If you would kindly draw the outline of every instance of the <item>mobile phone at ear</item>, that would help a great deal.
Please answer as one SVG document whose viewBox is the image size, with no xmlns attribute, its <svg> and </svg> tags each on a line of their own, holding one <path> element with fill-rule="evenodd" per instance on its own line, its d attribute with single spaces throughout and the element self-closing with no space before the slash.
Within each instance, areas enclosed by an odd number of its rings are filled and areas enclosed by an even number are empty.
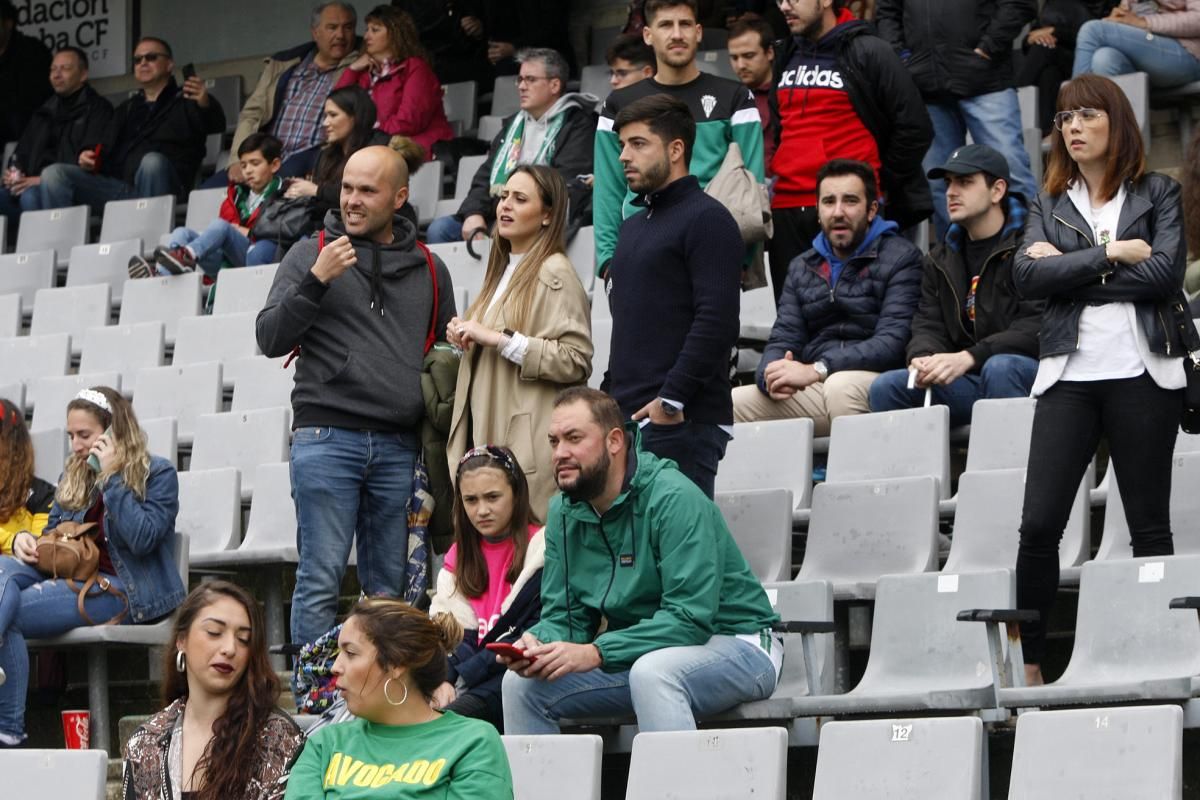
<svg viewBox="0 0 1200 800">
<path fill-rule="evenodd" d="M 182 73 L 185 79 L 185 80 L 196 77 L 196 71 L 194 63 L 190 62 L 182 67 Z"/>
<path fill-rule="evenodd" d="M 101 466 L 98 457 L 94 454 L 89 454 L 87 461 L 88 466 L 97 474 L 101 471 Z M 112 433 L 112 429 L 110 425 L 101 436 L 108 436 L 111 444 Z"/>
</svg>

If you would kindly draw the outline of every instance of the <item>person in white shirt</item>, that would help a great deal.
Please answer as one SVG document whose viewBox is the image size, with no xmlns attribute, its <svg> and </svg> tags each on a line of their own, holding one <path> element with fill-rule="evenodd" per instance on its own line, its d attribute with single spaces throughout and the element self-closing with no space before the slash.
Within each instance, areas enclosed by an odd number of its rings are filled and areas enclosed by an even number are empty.
<svg viewBox="0 0 1200 800">
<path fill-rule="evenodd" d="M 1032 393 L 1038 399 L 1033 425 L 1016 573 L 1018 607 L 1040 611 L 1040 621 L 1021 625 L 1027 683 L 1041 684 L 1046 625 L 1058 588 L 1058 547 L 1076 490 L 1101 438 L 1106 438 L 1124 506 L 1135 556 L 1171 555 L 1173 548 L 1169 509 L 1173 450 L 1182 412 L 1184 343 L 1171 306 L 1180 299 L 1186 257 L 1180 185 L 1166 176 L 1145 172 L 1144 142 L 1127 98 L 1111 79 L 1083 74 L 1062 86 L 1044 189 L 1031 206 L 1024 238 L 1014 262 L 1014 285 L 1026 298 L 1047 300 L 1039 338 L 1040 362 Z"/>
</svg>

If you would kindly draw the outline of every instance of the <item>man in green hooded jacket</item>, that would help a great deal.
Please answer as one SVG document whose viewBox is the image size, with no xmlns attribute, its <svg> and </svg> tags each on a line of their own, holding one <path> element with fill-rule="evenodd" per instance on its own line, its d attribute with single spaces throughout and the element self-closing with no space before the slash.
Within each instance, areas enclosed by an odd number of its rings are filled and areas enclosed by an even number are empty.
<svg viewBox="0 0 1200 800">
<path fill-rule="evenodd" d="M 624 424 L 617 403 L 603 392 L 576 386 L 557 396 L 549 432 L 556 480 L 562 492 L 551 501 L 547 524 L 541 620 L 518 641 L 525 658 L 500 660 L 509 666 L 502 688 L 506 734 L 558 733 L 558 719 L 636 714 L 640 731 L 694 730 L 697 717 L 718 713 L 743 702 L 766 698 L 774 691 L 782 662 L 783 642 L 770 628 L 778 619 L 764 591 L 735 544 L 717 507 L 672 462 L 640 450 L 637 423 Z"/>
</svg>

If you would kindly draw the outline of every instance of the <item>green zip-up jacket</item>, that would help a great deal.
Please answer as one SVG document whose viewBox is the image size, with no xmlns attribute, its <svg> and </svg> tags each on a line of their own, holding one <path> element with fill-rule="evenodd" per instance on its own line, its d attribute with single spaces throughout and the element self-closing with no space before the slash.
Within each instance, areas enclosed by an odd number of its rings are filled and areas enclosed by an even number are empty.
<svg viewBox="0 0 1200 800">
<path fill-rule="evenodd" d="M 640 450 L 637 425 L 629 422 L 627 432 L 630 447 L 625 486 L 609 510 L 600 517 L 589 503 L 572 501 L 560 494 L 551 500 L 545 534 L 546 553 L 542 581 L 542 617 L 530 631 L 542 642 L 595 643 L 608 673 L 628 670 L 641 655 L 666 647 L 701 645 L 713 635 L 756 634 L 779 620 L 727 528 L 719 509 L 672 462 Z M 598 634 L 602 618 L 608 621 L 605 631 Z"/>
<path fill-rule="evenodd" d="M 597 269 L 602 272 L 614 254 L 620 226 L 624 219 L 645 209 L 632 203 L 635 196 L 629 189 L 619 160 L 620 142 L 613 126 L 619 110 L 634 101 L 653 94 L 664 93 L 686 102 L 697 124 L 695 141 L 689 162 L 689 173 L 697 178 L 704 189 L 719 170 L 731 142 L 737 142 L 746 165 L 760 183 L 764 178 L 762 125 L 753 94 L 741 83 L 702 72 L 694 81 L 680 85 L 666 85 L 649 78 L 615 91 L 606 98 L 598 120 L 594 146 L 593 218 Z M 749 257 L 755 248 L 748 248 Z"/>
</svg>

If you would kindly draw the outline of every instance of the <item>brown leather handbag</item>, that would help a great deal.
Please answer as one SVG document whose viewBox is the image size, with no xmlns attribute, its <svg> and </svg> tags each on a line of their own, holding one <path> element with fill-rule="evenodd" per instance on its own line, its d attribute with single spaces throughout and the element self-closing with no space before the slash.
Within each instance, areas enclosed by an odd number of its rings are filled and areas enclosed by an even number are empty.
<svg viewBox="0 0 1200 800">
<path fill-rule="evenodd" d="M 81 616 L 91 625 L 104 624 L 108 625 L 120 623 L 128 612 L 128 600 L 123 593 L 111 586 L 110 582 L 99 574 L 99 548 L 96 543 L 95 522 L 78 523 L 71 521 L 62 521 L 56 528 L 44 531 L 36 546 L 37 561 L 36 566 L 41 572 L 51 578 L 64 579 L 69 587 L 78 595 L 77 608 Z M 98 623 L 91 619 L 85 609 L 85 598 L 98 596 L 106 592 L 120 598 L 125 604 L 125 609 L 105 623 Z M 93 587 L 98 587 L 100 592 L 90 593 Z M 76 581 L 83 583 L 77 586 Z"/>
</svg>

